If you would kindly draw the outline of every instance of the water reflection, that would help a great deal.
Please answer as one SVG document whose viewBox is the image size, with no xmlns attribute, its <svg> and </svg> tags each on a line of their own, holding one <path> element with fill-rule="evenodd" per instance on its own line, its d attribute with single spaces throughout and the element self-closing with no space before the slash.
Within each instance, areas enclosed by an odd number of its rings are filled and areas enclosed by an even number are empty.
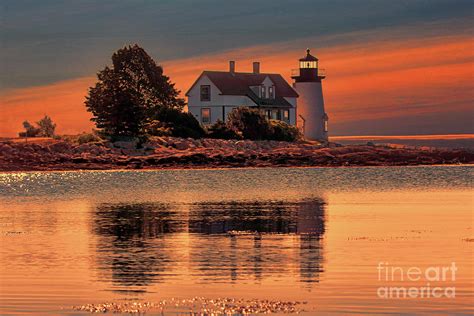
<svg viewBox="0 0 474 316">
<path fill-rule="evenodd" d="M 94 216 L 94 233 L 100 237 L 97 243 L 97 254 L 99 269 L 103 272 L 101 278 L 109 278 L 107 272 L 111 271 L 111 279 L 115 287 L 114 290 L 119 291 L 124 287 L 128 291 L 144 291 L 144 286 L 162 279 L 171 264 L 173 255 L 171 247 L 163 237 L 167 234 L 177 232 L 183 229 L 177 210 L 171 210 L 164 204 L 102 204 L 96 208 Z"/>
<path fill-rule="evenodd" d="M 213 234 L 227 233 L 230 231 L 249 231 L 261 233 L 280 233 L 284 234 L 293 233 L 313 233 L 319 235 L 324 234 L 323 202 L 319 199 L 306 201 L 289 203 L 284 201 L 258 202 L 260 201 L 246 202 L 204 203 L 195 204 L 190 211 L 189 229 L 190 233 Z"/>
<path fill-rule="evenodd" d="M 101 204 L 96 207 L 92 217 L 93 231 L 97 237 L 96 249 L 97 265 L 101 272 L 99 277 L 102 281 L 111 282 L 113 291 L 146 291 L 149 284 L 177 279 L 205 283 L 232 282 L 259 282 L 266 278 L 275 280 L 289 278 L 308 284 L 318 282 L 322 267 L 321 239 L 325 231 L 325 202 L 320 198 L 296 202 L 278 201 L 260 201 L 242 202 L 234 201 L 218 203 L 168 204 L 153 203 L 145 204 Z"/>
</svg>

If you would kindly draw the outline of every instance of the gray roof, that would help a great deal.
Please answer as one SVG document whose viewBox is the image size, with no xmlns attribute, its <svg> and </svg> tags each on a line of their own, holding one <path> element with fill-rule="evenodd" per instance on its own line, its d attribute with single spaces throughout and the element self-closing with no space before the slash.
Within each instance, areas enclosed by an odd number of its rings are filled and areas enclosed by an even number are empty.
<svg viewBox="0 0 474 316">
<path fill-rule="evenodd" d="M 243 73 L 235 72 L 235 73 L 220 71 L 204 71 L 201 75 L 191 87 L 186 94 L 187 95 L 201 77 L 205 75 L 209 78 L 216 87 L 220 90 L 223 95 L 238 95 L 247 96 L 254 101 L 257 105 L 262 106 L 268 105 L 274 106 L 291 107 L 291 104 L 284 99 L 286 97 L 299 97 L 296 92 L 280 74 L 258 73 Z M 268 76 L 275 86 L 275 99 L 265 99 L 259 98 L 249 87 L 261 85 Z"/>
</svg>

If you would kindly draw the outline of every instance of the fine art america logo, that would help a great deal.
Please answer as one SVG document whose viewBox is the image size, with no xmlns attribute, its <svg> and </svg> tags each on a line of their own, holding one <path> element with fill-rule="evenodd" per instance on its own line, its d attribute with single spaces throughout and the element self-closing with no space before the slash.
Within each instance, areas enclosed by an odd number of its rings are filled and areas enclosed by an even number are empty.
<svg viewBox="0 0 474 316">
<path fill-rule="evenodd" d="M 410 298 L 455 298 L 455 286 L 446 286 L 455 283 L 457 267 L 454 261 L 449 266 L 434 266 L 423 268 L 414 266 L 410 267 L 401 267 L 389 265 L 389 262 L 379 262 L 377 268 L 379 282 L 384 282 L 384 286 L 377 287 L 377 297 L 387 299 Z M 395 282 L 398 286 L 393 286 Z"/>
</svg>

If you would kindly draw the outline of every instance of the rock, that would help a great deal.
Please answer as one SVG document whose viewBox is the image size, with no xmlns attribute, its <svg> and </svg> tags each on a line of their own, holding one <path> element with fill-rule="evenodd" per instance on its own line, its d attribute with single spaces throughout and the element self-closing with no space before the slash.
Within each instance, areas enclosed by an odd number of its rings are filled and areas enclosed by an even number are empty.
<svg viewBox="0 0 474 316">
<path fill-rule="evenodd" d="M 178 142 L 174 143 L 174 147 L 179 150 L 185 150 L 189 148 L 190 147 L 188 142 L 186 141 L 180 141 L 182 142 Z"/>
<path fill-rule="evenodd" d="M 161 137 L 157 136 L 153 136 L 144 144 L 143 145 L 143 146 L 156 147 L 162 146 L 167 142 Z"/>
<path fill-rule="evenodd" d="M 0 170 L 86 169 L 125 168 L 141 169 L 145 166 L 179 167 L 204 166 L 210 167 L 221 166 L 231 167 L 260 166 L 316 166 L 391 165 L 395 166 L 443 163 L 474 163 L 474 151 L 431 149 L 400 146 L 373 146 L 369 143 L 365 145 L 353 145 L 341 146 L 335 143 L 329 143 L 327 147 L 322 147 L 318 142 L 308 142 L 292 143 L 272 141 L 229 140 L 209 139 L 185 139 L 173 137 L 163 137 L 158 139 L 154 138 L 144 145 L 146 149 L 152 146 L 152 150 L 138 149 L 134 148 L 135 142 L 118 142 L 114 144 L 124 148 L 117 148 L 110 142 L 111 149 L 103 145 L 91 143 L 76 145 L 63 141 L 54 141 L 47 143 L 10 143 L 0 142 Z M 172 144 L 174 147 L 166 148 L 159 144 Z"/>
<path fill-rule="evenodd" d="M 97 156 L 100 155 L 107 153 L 108 149 L 106 149 L 106 147 L 95 145 L 97 144 L 88 144 L 88 146 L 85 146 L 81 148 L 82 152 L 89 153 L 89 154 Z"/>
<path fill-rule="evenodd" d="M 74 157 L 71 159 L 73 163 L 86 163 L 88 160 L 86 158 L 82 157 Z"/>
<path fill-rule="evenodd" d="M 116 148 L 132 150 L 132 149 L 136 149 L 138 145 L 138 140 L 134 140 L 130 141 L 117 141 L 113 143 L 113 146 Z"/>
<path fill-rule="evenodd" d="M 143 167 L 143 162 L 139 160 L 132 160 L 131 162 L 130 160 L 127 166 L 127 168 L 134 169 L 142 169 Z"/>
<path fill-rule="evenodd" d="M 202 147 L 202 143 L 200 139 L 193 139 L 193 143 L 195 147 Z"/>
<path fill-rule="evenodd" d="M 51 152 L 62 153 L 66 153 L 70 151 L 72 146 L 70 145 L 72 144 L 63 141 L 59 141 L 61 142 L 54 143 L 48 146 Z"/>
<path fill-rule="evenodd" d="M 78 154 L 88 152 L 90 151 L 90 145 L 88 144 L 83 144 L 78 146 L 74 148 L 73 147 L 73 152 L 76 153 L 80 153 Z"/>
<path fill-rule="evenodd" d="M 11 154 L 14 150 L 11 146 L 5 143 L 0 143 L 0 156 L 5 156 Z"/>
</svg>

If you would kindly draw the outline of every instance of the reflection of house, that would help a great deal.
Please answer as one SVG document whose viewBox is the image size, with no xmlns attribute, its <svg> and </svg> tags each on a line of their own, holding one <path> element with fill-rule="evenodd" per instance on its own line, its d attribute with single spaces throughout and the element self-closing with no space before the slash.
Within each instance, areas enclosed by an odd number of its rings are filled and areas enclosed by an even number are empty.
<svg viewBox="0 0 474 316">
<path fill-rule="evenodd" d="M 218 120 L 225 121 L 228 113 L 234 108 L 242 106 L 253 107 L 260 109 L 268 118 L 281 120 L 293 125 L 296 125 L 296 99 L 298 95 L 294 89 L 287 83 L 280 74 L 260 73 L 260 64 L 254 61 L 252 73 L 235 72 L 235 62 L 231 61 L 229 71 L 204 71 L 194 83 L 186 94 L 188 98 L 188 111 L 194 115 L 201 124 L 210 124 L 214 123 Z"/>
<path fill-rule="evenodd" d="M 282 202 L 248 202 L 210 203 L 196 204 L 189 212 L 189 232 L 197 234 L 192 240 L 193 244 L 191 257 L 195 259 L 195 268 L 201 271 L 205 278 L 224 279 L 229 278 L 233 281 L 249 279 L 250 275 L 257 280 L 270 276 L 297 276 L 290 270 L 296 260 L 299 267 L 299 280 L 306 283 L 318 282 L 322 267 L 321 238 L 325 231 L 325 219 L 324 202 L 318 198 L 294 203 Z M 300 246 L 297 250 L 291 247 L 282 247 L 282 244 L 289 242 L 293 243 L 296 237 Z M 221 236 L 226 233 L 228 238 L 216 238 L 211 236 Z M 201 235 L 210 234 L 211 238 Z"/>
<path fill-rule="evenodd" d="M 304 282 L 317 282 L 322 269 L 321 238 L 325 231 L 324 202 L 318 199 L 298 202 L 243 202 L 203 203 L 188 205 L 166 205 L 157 203 L 137 204 L 104 204 L 97 206 L 93 218 L 93 232 L 97 235 L 96 255 L 101 281 L 112 281 L 113 290 L 126 291 L 145 291 L 149 284 L 166 281 L 171 277 L 192 278 L 200 282 L 232 282 L 238 280 L 258 280 L 271 276 L 291 276 Z M 179 276 L 176 267 L 186 266 L 191 275 Z M 183 233 L 189 242 L 182 244 Z M 300 270 L 294 270 L 295 260 Z M 298 240 L 299 247 L 295 247 L 294 240 Z M 183 207 L 190 209 L 183 211 Z"/>
<path fill-rule="evenodd" d="M 189 232 L 193 233 L 208 234 L 219 234 L 226 233 L 230 231 L 246 231 L 262 233 L 273 233 L 286 234 L 290 233 L 307 234 L 312 234 L 320 236 L 324 233 L 323 202 L 319 200 L 311 200 L 292 203 L 278 201 L 276 202 L 242 202 L 210 203 L 196 204 L 191 208 L 189 218 Z"/>
</svg>

